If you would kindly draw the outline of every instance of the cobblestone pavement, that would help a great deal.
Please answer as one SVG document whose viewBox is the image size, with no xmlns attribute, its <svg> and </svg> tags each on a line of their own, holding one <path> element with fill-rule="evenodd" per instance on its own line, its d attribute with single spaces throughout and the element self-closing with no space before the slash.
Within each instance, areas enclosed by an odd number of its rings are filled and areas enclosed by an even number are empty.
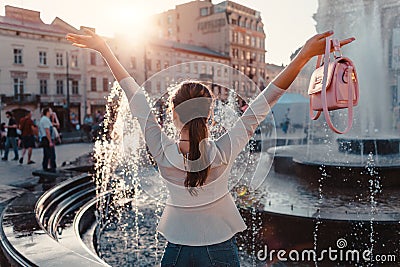
<svg viewBox="0 0 400 267">
<path fill-rule="evenodd" d="M 0 161 L 0 204 L 10 199 L 23 192 L 25 190 L 15 185 L 24 183 L 27 181 L 32 179 L 32 171 L 42 169 L 41 164 L 43 153 L 42 148 L 37 148 L 33 150 L 32 156 L 32 160 L 37 163 L 29 165 L 27 163 L 27 155 L 25 155 L 25 159 L 23 164 L 19 164 L 19 162 L 10 160 L 6 161 Z M 57 166 L 61 168 L 62 162 L 71 161 L 84 154 L 91 152 L 93 148 L 93 144 L 87 143 L 76 143 L 72 144 L 65 144 L 56 146 L 56 158 Z M 10 151 L 9 156 L 9 160 L 14 157 L 13 151 Z M 20 157 L 23 151 L 19 150 Z"/>
</svg>

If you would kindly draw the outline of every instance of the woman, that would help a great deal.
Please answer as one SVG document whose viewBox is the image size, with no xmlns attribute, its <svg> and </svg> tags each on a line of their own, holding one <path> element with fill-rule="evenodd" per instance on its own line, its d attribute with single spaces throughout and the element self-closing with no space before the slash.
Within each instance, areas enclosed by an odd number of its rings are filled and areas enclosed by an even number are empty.
<svg viewBox="0 0 400 267">
<path fill-rule="evenodd" d="M 162 266 L 239 266 L 238 252 L 234 234 L 244 230 L 246 226 L 238 210 L 228 189 L 229 172 L 236 157 L 248 142 L 257 126 L 266 116 L 272 106 L 290 85 L 304 65 L 314 56 L 325 53 L 325 38 L 333 34 L 331 31 L 316 35 L 307 41 L 293 61 L 258 95 L 231 129 L 215 140 L 209 140 L 208 122 L 213 104 L 212 94 L 207 87 L 198 82 L 183 82 L 171 96 L 171 100 L 174 123 L 181 136 L 178 142 L 168 137 L 162 130 L 150 108 L 142 89 L 122 66 L 104 40 L 89 30 L 86 30 L 87 35 L 68 34 L 66 38 L 76 47 L 95 49 L 103 56 L 127 96 L 132 114 L 137 118 L 145 137 L 146 143 L 168 188 L 170 195 L 157 229 L 168 241 L 161 263 Z M 352 42 L 355 38 L 341 40 L 341 46 Z"/>
<path fill-rule="evenodd" d="M 60 123 L 58 119 L 57 115 L 55 111 L 52 111 L 50 116 L 50 120 L 52 124 L 53 128 L 52 135 L 53 140 L 55 140 L 57 144 L 61 144 L 61 137 L 59 132 L 60 128 Z"/>
</svg>

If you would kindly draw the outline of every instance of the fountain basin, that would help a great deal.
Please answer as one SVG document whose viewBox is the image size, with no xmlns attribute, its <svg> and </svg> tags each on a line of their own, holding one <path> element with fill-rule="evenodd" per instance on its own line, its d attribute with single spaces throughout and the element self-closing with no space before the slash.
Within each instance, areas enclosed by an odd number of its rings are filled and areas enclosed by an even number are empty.
<svg viewBox="0 0 400 267">
<path fill-rule="evenodd" d="M 239 204 L 240 211 L 249 229 L 237 235 L 239 246 L 250 255 L 253 250 L 257 251 L 267 244 L 269 249 L 277 249 L 312 248 L 315 226 L 318 220 L 320 227 L 318 234 L 318 248 L 322 250 L 326 246 L 333 246 L 338 238 L 346 238 L 350 246 L 361 248 L 357 244 L 368 244 L 369 233 L 362 233 L 357 236 L 353 236 L 354 229 L 360 228 L 367 232 L 373 220 L 375 238 L 379 241 L 376 251 L 397 249 L 398 235 L 394 234 L 400 232 L 400 219 L 399 212 L 389 210 L 384 212 L 375 213 L 363 210 L 353 210 L 347 207 L 347 211 L 337 207 L 339 200 L 333 200 L 336 205 L 327 204 L 319 208 L 315 206 L 316 202 L 312 190 L 307 191 L 310 196 L 303 195 L 305 191 L 303 182 L 278 173 L 272 172 L 270 178 L 266 180 L 265 189 L 267 193 L 266 201 L 257 204 L 255 209 Z M 98 254 L 99 241 L 97 237 L 101 232 L 96 222 L 95 216 L 96 202 L 108 195 L 95 196 L 94 191 L 94 186 L 89 175 L 80 175 L 61 183 L 47 191 L 41 196 L 31 193 L 16 199 L 7 207 L 2 217 L 2 244 L 8 243 L 8 250 L 19 266 L 88 266 L 109 266 Z M 255 217 L 261 226 L 260 231 L 254 232 L 251 225 Z M 111 248 L 110 253 L 116 253 L 115 246 L 111 244 L 99 244 Z M 29 209 L 24 202 L 36 203 L 36 211 L 31 204 Z M 122 212 L 131 213 L 132 209 L 127 208 Z M 326 192 L 327 198 L 336 194 Z M 254 238 L 256 241 L 254 246 L 250 243 Z M 122 242 L 117 236 L 114 241 Z M 247 266 L 244 261 L 242 266 Z M 290 187 L 295 188 L 291 192 Z"/>
<path fill-rule="evenodd" d="M 323 173 L 325 173 L 325 178 L 322 185 L 337 187 L 368 187 L 372 176 L 378 176 L 381 185 L 390 187 L 395 186 L 400 186 L 400 156 L 395 154 L 381 155 L 373 157 L 369 157 L 369 155 L 358 155 L 351 153 L 344 153 L 333 150 L 328 145 L 314 145 L 310 146 L 304 145 L 294 145 L 290 146 L 286 146 L 270 148 L 268 152 L 271 156 L 274 155 L 274 172 L 298 176 L 313 185 L 318 186 Z"/>
<path fill-rule="evenodd" d="M 75 229 L 73 221 L 76 213 L 85 203 L 94 197 L 94 186 L 89 175 L 83 174 L 63 181 L 57 180 L 57 185 L 49 190 L 45 188 L 46 192 L 36 191 L 26 193 L 15 199 L 6 207 L 1 216 L 1 229 L 0 233 L 1 239 L 1 246 L 10 263 L 17 266 L 104 266 L 104 263 L 98 258 L 89 253 Z M 80 220 L 78 229 L 85 230 L 85 220 Z"/>
<path fill-rule="evenodd" d="M 339 151 L 341 152 L 362 155 L 360 154 L 367 155 L 371 153 L 375 155 L 382 155 L 399 154 L 400 150 L 399 151 L 400 143 L 400 138 L 396 137 L 385 136 L 365 137 L 360 138 L 356 137 L 347 136 L 345 137 L 341 137 L 337 139 L 339 146 Z"/>
</svg>

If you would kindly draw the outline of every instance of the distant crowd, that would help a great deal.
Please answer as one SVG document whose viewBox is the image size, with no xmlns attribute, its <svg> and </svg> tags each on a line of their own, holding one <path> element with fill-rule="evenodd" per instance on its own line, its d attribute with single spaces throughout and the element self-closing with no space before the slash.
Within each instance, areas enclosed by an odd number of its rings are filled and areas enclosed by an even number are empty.
<svg viewBox="0 0 400 267">
<path fill-rule="evenodd" d="M 6 115 L 8 122 L 1 123 L 0 130 L 0 145 L 2 161 L 9 161 L 10 150 L 13 150 L 14 157 L 10 160 L 17 161 L 21 164 L 36 164 L 32 159 L 32 154 L 33 148 L 43 147 L 43 156 L 42 167 L 44 171 L 56 172 L 56 160 L 55 145 L 62 143 L 62 136 L 60 133 L 60 123 L 56 113 L 51 108 L 47 107 L 42 110 L 42 115 L 39 121 L 32 118 L 32 112 L 28 111 L 18 122 L 11 111 L 7 111 Z M 94 118 L 88 114 L 84 117 L 83 131 L 92 138 L 94 132 L 99 128 L 104 117 L 99 110 Z M 76 130 L 80 130 L 80 127 L 73 126 Z M 19 151 L 20 147 L 22 151 L 20 156 Z M 25 154 L 27 154 L 27 158 L 25 162 Z"/>
</svg>

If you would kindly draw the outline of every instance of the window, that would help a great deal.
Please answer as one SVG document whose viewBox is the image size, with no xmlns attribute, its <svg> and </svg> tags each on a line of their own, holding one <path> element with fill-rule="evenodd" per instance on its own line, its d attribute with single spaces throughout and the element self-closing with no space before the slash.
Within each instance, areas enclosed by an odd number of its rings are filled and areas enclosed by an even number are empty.
<svg viewBox="0 0 400 267">
<path fill-rule="evenodd" d="M 169 66 L 169 61 L 165 61 L 164 64 L 164 69 L 168 68 Z"/>
<path fill-rule="evenodd" d="M 79 82 L 76 80 L 72 80 L 72 94 L 74 95 L 78 95 L 79 93 Z"/>
<path fill-rule="evenodd" d="M 221 69 L 219 66 L 217 69 L 217 76 L 220 77 L 221 77 Z"/>
<path fill-rule="evenodd" d="M 167 16 L 167 22 L 169 26 L 172 22 L 172 16 L 170 15 Z"/>
<path fill-rule="evenodd" d="M 246 20 L 246 28 L 250 29 L 251 27 L 251 20 Z"/>
<path fill-rule="evenodd" d="M 91 89 L 91 91 L 96 91 L 97 86 L 96 83 L 96 77 L 91 77 L 90 83 Z"/>
<path fill-rule="evenodd" d="M 24 80 L 23 80 L 20 78 L 14 78 L 14 94 L 15 96 L 24 94 Z"/>
<path fill-rule="evenodd" d="M 156 71 L 161 71 L 161 61 L 160 60 L 156 60 Z"/>
<path fill-rule="evenodd" d="M 43 51 L 39 51 L 39 65 L 45 66 L 46 64 L 47 66 L 47 52 Z"/>
<path fill-rule="evenodd" d="M 156 60 L 156 71 L 160 71 L 161 69 L 161 60 Z"/>
<path fill-rule="evenodd" d="M 90 52 L 90 65 L 96 65 L 96 53 L 94 52 Z"/>
<path fill-rule="evenodd" d="M 19 49 L 15 48 L 14 50 L 13 48 L 14 60 L 14 64 L 23 64 L 22 55 L 22 49 Z"/>
<path fill-rule="evenodd" d="M 40 79 L 40 94 L 45 95 L 47 95 L 47 80 L 42 79 L 41 81 Z"/>
<path fill-rule="evenodd" d="M 146 69 L 150 71 L 152 70 L 152 60 L 151 59 L 147 59 L 146 62 L 145 71 Z"/>
<path fill-rule="evenodd" d="M 209 11 L 208 7 L 204 7 L 200 9 L 200 16 L 207 16 L 209 13 Z"/>
<path fill-rule="evenodd" d="M 233 58 L 238 58 L 239 56 L 239 49 L 235 48 L 232 49 L 232 54 Z"/>
<path fill-rule="evenodd" d="M 256 41 L 255 37 L 251 37 L 251 46 L 254 47 L 256 46 Z"/>
<path fill-rule="evenodd" d="M 56 66 L 63 66 L 63 53 L 57 52 L 56 55 Z"/>
<path fill-rule="evenodd" d="M 238 43 L 238 32 L 233 32 L 233 41 L 232 39 L 233 43 Z"/>
<path fill-rule="evenodd" d="M 72 54 L 71 57 L 71 67 L 78 67 L 78 55 L 76 54 Z"/>
<path fill-rule="evenodd" d="M 265 70 L 261 68 L 259 70 L 259 75 L 263 80 L 265 77 Z"/>
<path fill-rule="evenodd" d="M 239 81 L 234 81 L 233 86 L 235 90 L 238 90 L 239 88 Z"/>
<path fill-rule="evenodd" d="M 246 51 L 242 50 L 240 54 L 240 59 L 243 59 L 241 60 L 245 59 L 245 57 Z"/>
<path fill-rule="evenodd" d="M 206 73 L 206 66 L 202 64 L 201 67 L 201 73 L 204 74 Z"/>
<path fill-rule="evenodd" d="M 238 40 L 239 44 L 243 44 L 244 42 L 244 37 L 242 33 L 238 33 Z"/>
<path fill-rule="evenodd" d="M 63 85 L 64 81 L 62 80 L 57 80 L 56 83 L 56 94 L 61 95 L 65 94 L 63 92 Z"/>
<path fill-rule="evenodd" d="M 251 56 L 251 55 L 250 51 L 246 51 L 246 60 L 250 60 Z"/>
<path fill-rule="evenodd" d="M 250 36 L 248 35 L 246 35 L 245 40 L 245 45 L 250 45 Z"/>
<path fill-rule="evenodd" d="M 103 91 L 106 92 L 108 91 L 109 87 L 109 83 L 108 78 L 103 78 Z"/>
<path fill-rule="evenodd" d="M 257 54 L 254 52 L 251 53 L 250 63 L 256 62 L 257 60 Z"/>
<path fill-rule="evenodd" d="M 136 69 L 136 57 L 131 57 L 130 60 L 130 66 L 132 69 Z"/>
<path fill-rule="evenodd" d="M 185 64 L 184 66 L 185 68 L 185 72 L 188 73 L 190 72 L 190 65 L 189 64 Z"/>
<path fill-rule="evenodd" d="M 194 63 L 193 68 L 194 75 L 195 74 L 199 73 L 198 72 L 198 63 Z"/>
</svg>

